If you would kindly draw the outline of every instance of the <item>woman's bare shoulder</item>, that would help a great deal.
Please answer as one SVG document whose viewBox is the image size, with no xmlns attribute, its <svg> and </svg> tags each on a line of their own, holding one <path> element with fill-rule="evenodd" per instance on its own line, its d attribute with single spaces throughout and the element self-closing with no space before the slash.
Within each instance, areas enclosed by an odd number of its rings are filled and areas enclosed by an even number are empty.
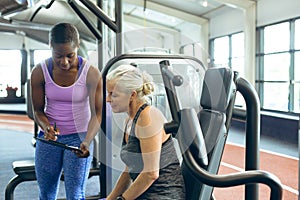
<svg viewBox="0 0 300 200">
<path fill-rule="evenodd" d="M 137 122 L 137 137 L 141 138 L 145 138 L 150 137 L 156 134 L 161 133 L 161 130 L 163 130 L 164 124 L 166 121 L 165 117 L 159 109 L 153 106 L 147 106 L 141 114 Z"/>
<path fill-rule="evenodd" d="M 93 79 L 93 80 L 101 78 L 101 74 L 100 70 L 96 67 L 92 65 L 91 65 L 88 70 L 88 78 Z"/>
<path fill-rule="evenodd" d="M 38 64 L 32 69 L 31 74 L 31 80 L 37 80 L 42 78 L 43 80 L 43 74 L 41 64 Z"/>
</svg>

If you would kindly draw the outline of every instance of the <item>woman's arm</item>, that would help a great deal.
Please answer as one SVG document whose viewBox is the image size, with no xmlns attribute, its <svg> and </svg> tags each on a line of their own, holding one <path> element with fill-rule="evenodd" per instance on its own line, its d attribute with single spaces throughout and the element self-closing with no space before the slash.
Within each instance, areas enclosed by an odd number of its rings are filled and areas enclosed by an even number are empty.
<svg viewBox="0 0 300 200">
<path fill-rule="evenodd" d="M 151 138 L 145 139 L 140 140 L 140 144 L 142 151 L 142 155 L 144 163 L 144 167 L 143 171 L 142 171 L 131 185 L 122 195 L 126 200 L 136 199 L 138 197 L 146 191 L 153 183 L 159 176 L 159 164 L 160 154 L 161 140 L 161 136 L 162 135 L 158 134 Z"/>
<path fill-rule="evenodd" d="M 119 178 L 114 188 L 111 193 L 107 196 L 106 200 L 114 200 L 119 196 L 123 194 L 125 190 L 129 187 L 131 183 L 131 179 L 128 172 L 127 167 L 126 170 L 122 172 L 122 173 Z"/>
<path fill-rule="evenodd" d="M 32 71 L 30 80 L 31 88 L 31 98 L 35 122 L 44 130 L 46 139 L 50 139 L 55 140 L 55 136 L 53 136 L 57 133 L 55 132 L 53 127 L 50 124 L 44 112 L 45 104 L 45 83 L 41 65 L 37 65 Z"/>
<path fill-rule="evenodd" d="M 86 137 L 80 146 L 83 151 L 84 156 L 83 154 L 81 157 L 85 157 L 89 150 L 89 148 L 88 150 L 90 144 L 93 140 L 97 133 L 100 127 L 102 112 L 102 79 L 100 71 L 96 68 L 92 66 L 90 66 L 87 76 L 87 84 L 89 96 L 89 102 L 91 114 L 91 117 L 89 121 L 87 133 Z"/>
<path fill-rule="evenodd" d="M 164 120 L 158 120 L 161 119 L 160 113 L 153 109 L 148 106 L 141 114 L 137 123 L 136 132 L 136 136 L 140 139 L 140 144 L 144 166 L 143 170 L 131 185 L 122 195 L 126 200 L 135 199 L 146 191 L 153 183 L 159 176 L 159 168 L 161 148 L 162 145 L 164 132 L 163 127 Z"/>
</svg>

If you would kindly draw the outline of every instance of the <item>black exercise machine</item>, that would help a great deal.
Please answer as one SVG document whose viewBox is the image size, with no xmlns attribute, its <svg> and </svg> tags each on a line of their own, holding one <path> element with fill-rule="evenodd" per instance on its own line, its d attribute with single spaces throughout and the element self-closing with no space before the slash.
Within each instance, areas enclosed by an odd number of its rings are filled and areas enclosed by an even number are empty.
<svg viewBox="0 0 300 200">
<path fill-rule="evenodd" d="M 203 86 L 201 100 L 202 110 L 197 114 L 193 108 L 189 108 L 181 109 L 177 98 L 174 79 L 175 75 L 168 69 L 169 65 L 168 61 L 162 61 L 160 64 L 167 95 L 170 103 L 170 107 L 174 121 L 171 126 L 166 123 L 166 129 L 173 126 L 173 135 L 177 138 L 183 157 L 182 169 L 186 186 L 187 199 L 197 199 L 206 200 L 213 199 L 212 193 L 214 187 L 230 187 L 240 185 L 246 185 L 245 199 L 250 200 L 258 199 L 258 192 L 257 184 L 252 183 L 262 183 L 268 185 L 271 190 L 271 200 L 278 200 L 282 199 L 282 189 L 280 181 L 277 177 L 270 173 L 259 170 L 255 167 L 244 172 L 224 175 L 216 175 L 219 168 L 227 136 L 233 109 L 236 89 L 235 85 L 245 98 L 248 109 L 249 103 L 256 104 L 254 92 L 246 81 L 233 76 L 233 72 L 228 68 L 211 68 L 206 71 Z M 251 131 L 255 132 L 258 130 L 249 128 L 246 144 L 254 146 L 254 153 L 258 152 L 257 132 L 251 137 Z M 255 128 L 259 123 L 255 122 L 260 118 L 251 116 L 247 119 L 251 121 L 247 125 L 254 124 Z M 258 163 L 256 154 L 250 159 L 254 160 L 254 166 Z M 249 161 L 250 155 L 246 155 Z M 259 113 L 254 111 L 254 115 Z M 177 126 L 178 131 L 175 131 Z"/>
</svg>

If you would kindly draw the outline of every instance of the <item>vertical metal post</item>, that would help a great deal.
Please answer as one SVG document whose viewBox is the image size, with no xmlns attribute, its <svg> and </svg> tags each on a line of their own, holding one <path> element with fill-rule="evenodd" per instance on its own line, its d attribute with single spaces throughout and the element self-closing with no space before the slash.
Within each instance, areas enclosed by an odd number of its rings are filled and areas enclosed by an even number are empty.
<svg viewBox="0 0 300 200">
<path fill-rule="evenodd" d="M 115 22 L 117 27 L 116 36 L 116 55 L 120 55 L 123 51 L 122 38 L 122 6 L 122 0 L 115 0 L 115 18 L 116 22 Z"/>
<path fill-rule="evenodd" d="M 104 66 L 103 59 L 103 43 L 102 45 L 103 41 L 103 24 L 102 22 L 98 17 L 97 20 L 97 28 L 101 34 L 102 36 L 102 37 L 97 40 L 97 44 L 98 56 L 98 67 L 100 71 L 102 70 Z M 103 3 L 102 1 L 104 0 L 97 0 L 97 5 L 101 10 L 103 7 Z"/>
<path fill-rule="evenodd" d="M 170 77 L 167 77 L 167 74 L 171 73 L 168 69 L 168 68 L 170 65 L 170 64 L 169 60 L 163 60 L 159 62 L 159 64 L 162 76 L 164 85 L 165 87 L 166 93 L 168 100 L 171 113 L 173 120 L 174 121 L 165 124 L 164 128 L 170 132 L 174 134 L 176 134 L 178 130 L 180 122 L 180 117 L 179 112 L 180 106 L 178 100 L 178 99 L 176 96 L 176 90 L 174 85 L 170 79 Z"/>
<path fill-rule="evenodd" d="M 98 134 L 99 150 L 98 148 L 100 174 L 99 178 L 100 186 L 100 196 L 101 198 L 105 198 L 107 196 L 106 191 L 106 167 L 104 163 L 102 162 L 106 160 L 106 142 L 102 142 L 106 140 L 105 136 L 106 128 L 106 114 L 105 110 L 106 106 L 105 98 L 103 98 L 102 117 L 101 128 L 99 133 Z M 97 40 L 98 57 L 98 67 L 100 71 L 102 70 L 104 65 L 103 60 L 103 38 L 102 37 Z M 102 28 L 103 24 L 101 20 L 97 17 L 97 28 L 102 35 L 103 36 L 103 29 Z M 97 0 L 97 5 L 101 10 L 103 7 L 103 0 Z M 105 93 L 104 91 L 102 95 L 106 94 Z M 105 90 L 104 88 L 106 87 L 102 88 Z"/>
<path fill-rule="evenodd" d="M 258 96 L 253 86 L 249 82 L 242 78 L 238 78 L 237 83 L 237 90 L 241 93 L 245 100 L 246 104 L 246 137 L 245 166 L 245 170 L 255 170 L 259 169 L 259 153 L 260 131 L 260 105 Z M 245 186 L 245 200 L 258 200 L 258 184 L 250 184 Z"/>
</svg>

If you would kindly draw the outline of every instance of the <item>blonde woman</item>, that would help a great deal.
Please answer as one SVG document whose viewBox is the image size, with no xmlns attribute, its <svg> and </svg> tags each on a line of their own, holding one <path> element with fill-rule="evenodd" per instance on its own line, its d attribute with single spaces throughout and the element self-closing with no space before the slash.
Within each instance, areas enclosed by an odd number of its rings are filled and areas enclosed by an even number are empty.
<svg viewBox="0 0 300 200">
<path fill-rule="evenodd" d="M 174 145 L 171 135 L 166 133 L 163 127 L 166 120 L 161 112 L 155 107 L 148 105 L 146 97 L 154 91 L 152 77 L 148 74 L 131 65 L 122 65 L 110 72 L 107 76 L 107 96 L 106 101 L 110 103 L 113 113 L 127 112 L 128 117 L 125 121 L 124 133 L 121 151 L 121 160 L 125 163 L 126 167 L 120 176 L 112 192 L 108 195 L 107 200 L 124 199 L 128 200 L 133 199 L 185 199 L 184 183 Z"/>
</svg>

